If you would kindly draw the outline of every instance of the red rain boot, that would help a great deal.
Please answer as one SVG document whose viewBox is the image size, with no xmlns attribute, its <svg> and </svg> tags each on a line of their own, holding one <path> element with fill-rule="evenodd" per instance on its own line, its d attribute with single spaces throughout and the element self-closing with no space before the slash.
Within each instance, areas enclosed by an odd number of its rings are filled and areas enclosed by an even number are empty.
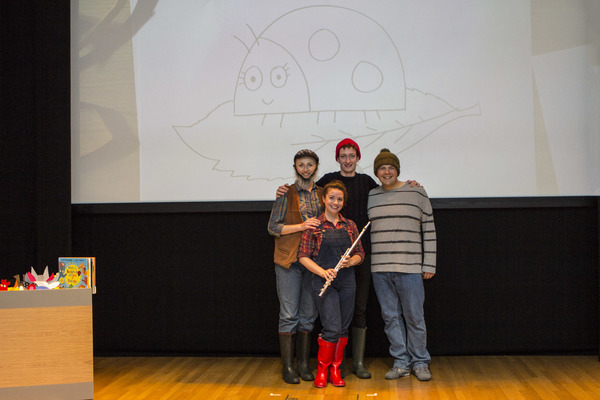
<svg viewBox="0 0 600 400">
<path fill-rule="evenodd" d="M 346 384 L 341 375 L 340 366 L 343 360 L 344 355 L 344 351 L 348 341 L 348 337 L 341 337 L 338 341 L 335 347 L 333 358 L 331 365 L 330 376 L 330 380 L 334 386 L 339 387 L 344 387 Z"/>
<path fill-rule="evenodd" d="M 319 336 L 318 341 L 319 346 L 318 355 L 318 367 L 316 376 L 314 380 L 314 386 L 318 388 L 323 388 L 327 386 L 327 380 L 329 368 L 332 362 L 334 352 L 336 348 L 336 343 L 328 342 L 324 340 Z"/>
</svg>

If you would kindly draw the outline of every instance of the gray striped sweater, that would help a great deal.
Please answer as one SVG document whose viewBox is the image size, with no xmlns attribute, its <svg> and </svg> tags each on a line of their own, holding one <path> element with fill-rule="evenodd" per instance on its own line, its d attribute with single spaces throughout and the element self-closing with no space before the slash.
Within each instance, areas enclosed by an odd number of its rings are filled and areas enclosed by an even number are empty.
<svg viewBox="0 0 600 400">
<path fill-rule="evenodd" d="M 371 233 L 372 253 L 371 268 L 372 272 L 402 272 L 407 273 L 436 272 L 436 232 L 431 204 L 426 192 L 422 187 L 411 187 L 406 184 L 399 188 L 385 191 L 381 186 L 370 191 L 368 203 L 368 213 L 371 224 Z"/>
</svg>

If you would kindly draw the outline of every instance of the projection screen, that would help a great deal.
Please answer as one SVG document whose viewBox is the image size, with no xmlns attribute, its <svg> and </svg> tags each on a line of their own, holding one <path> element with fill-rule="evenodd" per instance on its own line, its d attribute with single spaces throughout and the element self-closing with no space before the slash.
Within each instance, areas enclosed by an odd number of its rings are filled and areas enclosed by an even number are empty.
<svg viewBox="0 0 600 400">
<path fill-rule="evenodd" d="M 417 179 L 432 197 L 441 198 L 600 195 L 600 79 L 598 50 L 600 7 L 596 1 L 493 0 L 367 1 L 203 1 L 195 0 L 161 1 L 72 0 L 72 203 L 228 201 L 272 200 L 278 185 L 293 182 L 292 156 L 300 149 L 310 148 L 320 155 L 319 174 L 339 170 L 335 157 L 335 144 L 345 137 L 353 138 L 362 148 L 358 171 L 373 175 L 373 159 L 383 147 L 392 150 L 401 160 L 401 179 Z"/>
</svg>

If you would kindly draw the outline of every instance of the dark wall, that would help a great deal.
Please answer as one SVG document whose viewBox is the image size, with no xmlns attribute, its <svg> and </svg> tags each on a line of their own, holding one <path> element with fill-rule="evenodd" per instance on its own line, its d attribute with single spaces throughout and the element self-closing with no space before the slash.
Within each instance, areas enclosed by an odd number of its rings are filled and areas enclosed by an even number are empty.
<svg viewBox="0 0 600 400">
<path fill-rule="evenodd" d="M 70 142 L 69 1 L 34 0 L 30 2 L 6 2 L 0 9 L 1 52 L 0 77 L 2 112 L 0 156 L 0 279 L 24 272 L 30 267 L 56 266 L 57 256 L 96 256 L 98 264 L 98 292 L 94 297 L 95 354 L 213 354 L 277 354 L 277 301 L 272 263 L 272 240 L 266 233 L 270 204 L 183 205 L 72 206 L 70 202 Z M 599 265 L 598 198 L 521 199 L 433 201 L 439 241 L 438 275 L 426 284 L 429 345 L 432 354 L 590 352 L 598 350 L 598 271 Z M 385 355 L 388 349 L 375 296 L 371 296 L 367 350 L 370 355 Z"/>
<path fill-rule="evenodd" d="M 135 212 L 135 206 L 128 205 L 125 211 L 118 205 L 75 206 L 73 219 L 73 249 L 76 254 L 96 255 L 98 267 L 98 292 L 94 297 L 95 347 L 97 354 L 233 353 L 238 354 L 276 354 L 278 306 L 272 260 L 273 242 L 266 229 L 269 204 L 264 204 L 263 210 L 218 212 L 188 210 L 176 212 L 177 205 L 162 206 L 170 210 L 150 212 L 148 205 L 138 207 L 143 213 Z M 456 208 L 443 200 L 433 200 L 438 235 L 438 274 L 426 284 L 426 314 L 429 332 L 429 347 L 433 355 L 455 354 L 590 352 L 598 349 L 598 207 L 596 198 L 520 201 L 500 200 L 511 207 L 484 208 L 489 200 L 467 201 L 474 206 Z M 372 355 L 386 355 L 388 346 L 376 298 L 372 292 L 369 310 L 369 331 L 367 352 Z"/>
<path fill-rule="evenodd" d="M 70 73 L 69 68 L 70 50 L 69 21 L 70 15 L 67 1 L 38 1 L 26 2 L 4 2 L 0 8 L 0 100 L 1 104 L 0 181 L 0 270 L 3 278 L 11 277 L 32 266 L 41 271 L 46 265 L 55 266 L 57 254 L 70 252 L 71 232 L 70 187 Z"/>
<path fill-rule="evenodd" d="M 598 349 L 598 292 L 597 207 L 592 202 L 589 207 L 514 208 L 443 210 L 436 212 L 437 226 L 439 233 L 439 272 L 429 288 L 428 316 L 431 332 L 430 340 L 432 348 L 451 354 L 458 353 L 553 352 Z"/>
</svg>

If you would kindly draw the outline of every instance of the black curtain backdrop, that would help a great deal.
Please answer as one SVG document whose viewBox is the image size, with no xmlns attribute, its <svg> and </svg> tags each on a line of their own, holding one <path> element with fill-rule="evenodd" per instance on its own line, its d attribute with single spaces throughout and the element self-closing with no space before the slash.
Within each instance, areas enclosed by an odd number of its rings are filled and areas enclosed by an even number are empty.
<svg viewBox="0 0 600 400">
<path fill-rule="evenodd" d="M 70 166 L 70 14 L 68 1 L 38 1 L 26 2 L 4 2 L 0 8 L 1 52 L 0 73 L 2 120 L 2 132 L 0 149 L 1 177 L 0 245 L 2 250 L 0 261 L 0 270 L 4 279 L 33 267 L 40 273 L 46 265 L 55 267 L 57 254 L 71 252 Z"/>
<path fill-rule="evenodd" d="M 1 52 L 0 75 L 2 111 L 0 225 L 0 278 L 6 279 L 34 267 L 40 272 L 47 265 L 55 272 L 58 256 L 97 256 L 99 292 L 93 297 L 95 355 L 132 355 L 277 354 L 277 300 L 272 262 L 273 243 L 266 230 L 270 207 L 269 203 L 80 205 L 70 205 L 70 73 L 69 2 L 35 0 L 31 2 L 5 2 L 0 9 Z M 599 314 L 599 197 L 502 199 L 433 199 L 438 236 L 438 275 L 426 284 L 426 314 L 431 354 L 590 353 L 598 352 Z M 388 345 L 374 292 L 369 305 L 367 355 L 386 355 Z"/>
<path fill-rule="evenodd" d="M 96 255 L 98 265 L 98 293 L 94 296 L 95 348 L 98 354 L 277 354 L 277 325 L 278 305 L 272 261 L 273 242 L 266 229 L 270 211 L 192 212 L 135 212 L 135 206 L 75 206 L 73 218 L 73 248 L 76 253 Z M 438 235 L 438 273 L 426 286 L 426 311 L 430 350 L 433 355 L 474 354 L 593 352 L 598 348 L 598 245 L 597 202 L 595 198 L 551 199 L 550 203 L 567 203 L 559 207 L 550 206 L 542 200 L 529 201 L 527 207 L 493 208 L 453 208 L 452 201 L 434 200 L 434 211 Z M 367 354 L 385 356 L 388 346 L 376 298 L 372 291 L 369 305 Z"/>
</svg>

